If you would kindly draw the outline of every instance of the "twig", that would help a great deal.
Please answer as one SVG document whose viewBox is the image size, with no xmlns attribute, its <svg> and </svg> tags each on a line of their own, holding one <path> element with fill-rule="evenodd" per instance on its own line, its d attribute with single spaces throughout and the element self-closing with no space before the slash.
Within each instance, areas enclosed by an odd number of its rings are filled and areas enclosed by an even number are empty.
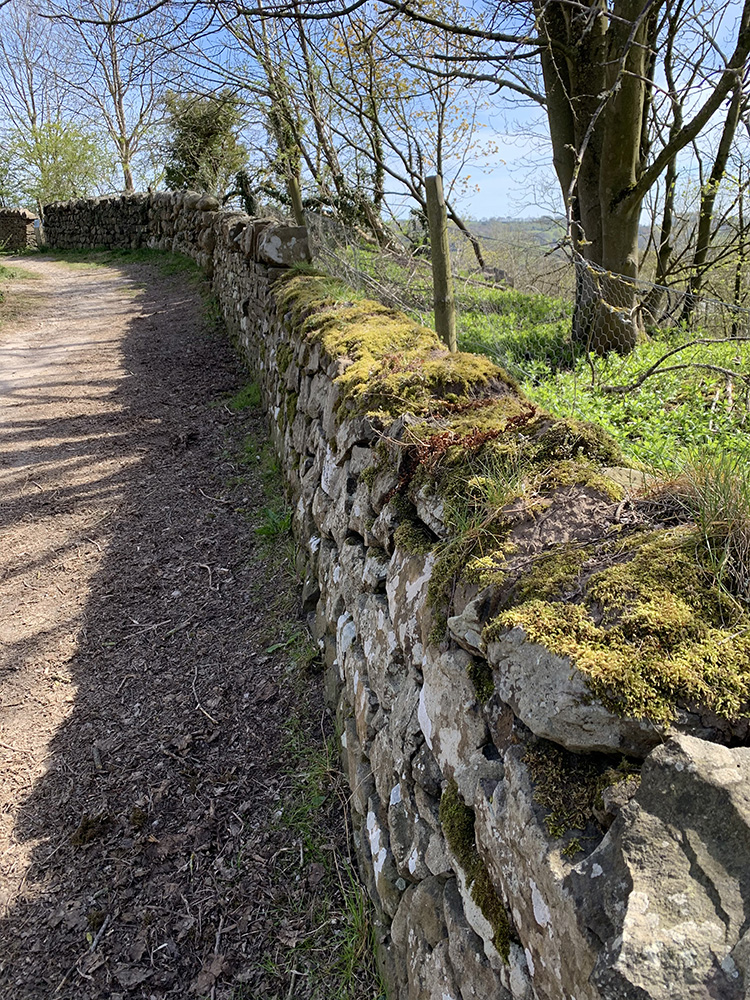
<svg viewBox="0 0 750 1000">
<path fill-rule="evenodd" d="M 130 639 L 146 632 L 155 630 L 165 624 L 169 624 L 170 620 L 164 620 L 164 621 L 141 627 L 137 631 L 129 633 L 125 638 Z"/>
<path fill-rule="evenodd" d="M 216 934 L 215 940 L 214 955 L 218 958 L 223 924 L 223 915 L 219 920 L 219 925 Z M 211 989 L 211 1000 L 215 1000 L 216 992 L 216 983 L 214 982 Z"/>
<path fill-rule="evenodd" d="M 192 689 L 196 702 L 196 706 L 214 725 L 218 725 L 218 721 L 213 718 L 202 706 L 196 690 L 196 685 L 198 673 L 198 665 L 196 661 L 192 684 Z"/>
<path fill-rule="evenodd" d="M 211 567 L 207 564 L 196 564 L 197 567 L 206 569 L 208 573 L 208 581 L 209 589 L 212 590 L 218 591 L 218 584 L 215 588 L 213 585 L 213 577 Z"/>
<path fill-rule="evenodd" d="M 199 488 L 199 491 L 205 498 L 218 503 L 226 505 L 232 505 L 233 501 L 225 499 L 214 497 L 207 494 L 203 489 Z"/>
<path fill-rule="evenodd" d="M 93 952 L 96 948 L 111 920 L 110 914 L 107 914 L 104 919 L 101 926 L 93 940 L 89 949 L 89 952 Z"/>
<path fill-rule="evenodd" d="M 5 743 L 0 740 L 0 747 L 15 753 L 24 754 L 30 754 L 31 751 L 19 748 Z"/>
<path fill-rule="evenodd" d="M 164 637 L 165 639 L 170 637 L 187 626 L 196 615 L 190 615 L 189 618 L 166 633 L 165 633 Z"/>
<path fill-rule="evenodd" d="M 295 982 L 295 978 L 304 974 L 295 969 L 291 971 L 291 980 L 289 989 L 286 1000 L 291 1000 L 294 992 Z"/>
<path fill-rule="evenodd" d="M 65 974 L 63 978 L 55 990 L 53 995 L 57 995 L 63 987 L 72 973 L 77 970 L 77 966 L 86 953 L 86 952 L 79 956 Z M 100 928 L 88 949 L 88 953 L 93 952 L 98 944 L 103 934 L 110 922 L 110 916 L 107 914 Z"/>
</svg>

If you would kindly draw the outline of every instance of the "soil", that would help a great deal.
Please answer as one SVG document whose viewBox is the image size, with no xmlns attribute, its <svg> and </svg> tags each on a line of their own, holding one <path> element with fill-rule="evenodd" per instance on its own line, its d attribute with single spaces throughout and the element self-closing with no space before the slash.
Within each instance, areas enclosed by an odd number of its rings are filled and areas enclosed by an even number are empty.
<svg viewBox="0 0 750 1000">
<path fill-rule="evenodd" d="M 26 256 L 17 263 L 35 276 L 10 286 L 25 315 L 0 329 L 0 995 L 16 1000 L 119 998 L 301 998 L 332 996 L 330 977 L 345 933 L 337 887 L 349 877 L 333 768 L 326 766 L 330 725 L 315 680 L 300 674 L 287 655 L 305 641 L 284 540 L 274 539 L 274 558 L 255 531 L 267 502 L 261 470 L 265 423 L 257 411 L 234 412 L 226 402 L 246 380 L 225 334 L 202 319 L 198 281 L 186 273 L 166 274 L 150 263 L 86 264 Z M 309 762 L 317 762 L 317 796 L 308 807 L 302 791 Z"/>
</svg>

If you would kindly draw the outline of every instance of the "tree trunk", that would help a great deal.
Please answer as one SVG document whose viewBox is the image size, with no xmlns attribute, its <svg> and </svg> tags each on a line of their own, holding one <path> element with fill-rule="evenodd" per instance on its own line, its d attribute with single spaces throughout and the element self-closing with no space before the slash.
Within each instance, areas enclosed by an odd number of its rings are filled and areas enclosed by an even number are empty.
<svg viewBox="0 0 750 1000">
<path fill-rule="evenodd" d="M 724 125 L 715 160 L 708 181 L 701 191 L 698 229 L 695 252 L 693 257 L 692 270 L 681 319 L 686 322 L 690 320 L 703 284 L 703 279 L 708 268 L 707 260 L 712 238 L 712 228 L 715 204 L 719 187 L 724 176 L 743 103 L 742 88 L 738 85 L 734 93 Z"/>
</svg>

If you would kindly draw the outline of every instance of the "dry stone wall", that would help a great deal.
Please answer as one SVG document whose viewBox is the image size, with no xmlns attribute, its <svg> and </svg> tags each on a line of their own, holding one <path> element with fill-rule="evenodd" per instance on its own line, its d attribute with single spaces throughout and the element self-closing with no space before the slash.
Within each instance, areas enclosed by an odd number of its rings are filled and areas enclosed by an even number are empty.
<svg viewBox="0 0 750 1000">
<path fill-rule="evenodd" d="M 28 249 L 35 248 L 37 244 L 35 222 L 37 217 L 27 210 L 19 209 L 0 208 L 0 249 L 8 251 L 22 251 Z"/>
<path fill-rule="evenodd" d="M 458 441 L 450 415 L 470 395 L 474 413 L 501 406 L 523 447 L 564 455 L 555 480 L 535 506 L 509 509 L 508 578 L 522 582 L 550 551 L 590 552 L 602 563 L 605 541 L 629 529 L 623 510 L 637 511 L 626 487 L 634 477 L 627 470 L 579 465 L 564 458 L 572 429 L 530 409 L 496 369 L 478 362 L 459 390 L 459 366 L 426 331 L 415 331 L 383 307 L 361 305 L 288 268 L 308 258 L 304 230 L 221 210 L 213 198 L 183 192 L 49 206 L 45 213 L 48 242 L 57 247 L 153 247 L 187 253 L 208 270 L 229 326 L 258 377 L 294 502 L 294 524 L 304 555 L 303 601 L 323 657 L 327 696 L 336 713 L 351 791 L 352 827 L 365 879 L 379 915 L 380 952 L 394 1000 L 699 1000 L 748 997 L 750 949 L 750 756 L 740 718 L 729 724 L 694 704 L 680 706 L 670 725 L 659 726 L 616 710 L 611 698 L 598 696 L 574 659 L 528 637 L 532 627 L 496 618 L 506 584 L 480 579 L 454 587 L 446 623 L 440 598 L 452 529 L 444 496 L 422 472 L 431 465 L 415 443 L 421 426 Z M 386 394 L 389 372 L 396 369 L 419 417 L 395 412 Z M 419 341 L 423 364 L 401 362 L 386 344 L 398 337 Z M 426 404 L 421 383 L 434 368 L 443 403 Z M 606 462 L 606 446 L 584 435 L 568 452 L 586 451 Z M 616 550 L 620 566 L 641 536 L 651 539 L 650 525 L 634 526 L 629 549 Z M 476 470 L 460 466 L 451 469 L 471 489 Z M 551 562 L 537 586 L 549 589 L 558 569 Z M 367 349 L 380 338 L 385 344 L 367 369 Z M 379 406 L 368 404 L 368 380 L 380 388 Z"/>
</svg>

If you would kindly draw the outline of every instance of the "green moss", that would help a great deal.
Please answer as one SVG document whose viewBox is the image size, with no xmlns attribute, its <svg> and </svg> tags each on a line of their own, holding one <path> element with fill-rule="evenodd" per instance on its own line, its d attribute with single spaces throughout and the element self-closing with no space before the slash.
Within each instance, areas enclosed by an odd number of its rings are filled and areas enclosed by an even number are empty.
<svg viewBox="0 0 750 1000">
<path fill-rule="evenodd" d="M 566 846 L 561 852 L 562 855 L 568 858 L 572 858 L 583 851 L 583 847 L 579 838 L 575 837 L 570 840 Z"/>
<path fill-rule="evenodd" d="M 376 465 L 371 465 L 364 469 L 359 476 L 359 481 L 371 489 L 378 472 L 378 469 Z"/>
<path fill-rule="evenodd" d="M 510 922 L 503 903 L 492 882 L 488 870 L 477 849 L 475 837 L 475 815 L 473 810 L 464 803 L 460 796 L 455 781 L 450 781 L 443 792 L 440 803 L 440 818 L 443 830 L 450 849 L 464 872 L 466 883 L 472 897 L 493 929 L 493 944 L 506 963 L 509 957 L 510 935 Z"/>
<path fill-rule="evenodd" d="M 342 299 L 345 289 L 329 279 L 296 275 L 284 281 L 276 292 L 280 308 L 290 311 L 293 323 L 306 340 L 319 343 L 331 358 L 348 358 L 351 362 L 336 379 L 350 411 L 383 413 L 393 416 L 409 411 L 419 414 L 433 411 L 436 406 L 462 404 L 487 394 L 491 386 L 512 384 L 506 374 L 486 357 L 468 354 L 452 354 L 445 349 L 435 332 L 419 325 L 401 313 L 369 300 L 352 301 L 351 295 Z"/>
<path fill-rule="evenodd" d="M 276 363 L 278 371 L 281 375 L 285 374 L 294 358 L 294 350 L 289 344 L 280 344 L 276 352 Z"/>
<path fill-rule="evenodd" d="M 291 424 L 296 416 L 298 399 L 299 397 L 298 393 L 290 391 L 286 397 L 285 408 L 287 424 Z"/>
<path fill-rule="evenodd" d="M 472 659 L 467 668 L 467 673 L 475 689 L 478 699 L 481 704 L 486 704 L 491 699 L 495 692 L 495 685 L 492 670 L 487 661 L 483 659 Z"/>
<path fill-rule="evenodd" d="M 673 721 L 677 703 L 702 708 L 730 720 L 745 712 L 750 698 L 750 618 L 696 563 L 697 529 L 683 526 L 675 529 L 639 533 L 611 553 L 611 565 L 591 575 L 584 589 L 582 603 L 568 603 L 531 596 L 528 586 L 518 594 L 519 605 L 501 613 L 482 633 L 487 642 L 511 627 L 521 626 L 532 641 L 538 642 L 557 655 L 569 657 L 584 676 L 594 695 L 613 711 L 626 716 L 649 719 L 660 725 Z"/>
<path fill-rule="evenodd" d="M 518 547 L 511 542 L 501 543 L 498 547 L 493 547 L 491 554 L 471 558 L 466 562 L 461 579 L 468 584 L 475 584 L 482 588 L 501 585 L 506 577 L 506 562 L 508 557 L 517 552 Z"/>
<path fill-rule="evenodd" d="M 394 542 L 399 547 L 414 555 L 425 555 L 434 548 L 435 540 L 426 527 L 418 517 L 414 506 L 405 496 L 397 495 L 391 501 L 391 505 L 400 521 L 394 533 Z"/>
<path fill-rule="evenodd" d="M 538 740 L 528 745 L 522 758 L 534 784 L 534 800 L 548 811 L 544 821 L 551 836 L 561 839 L 572 830 L 584 831 L 595 820 L 594 807 L 601 804 L 601 794 L 604 789 L 638 772 L 637 767 L 624 757 L 615 762 L 612 758 L 599 754 L 576 754 L 546 740 Z M 562 853 L 569 856 L 581 848 L 577 837 Z"/>
<path fill-rule="evenodd" d="M 590 423 L 569 418 L 557 420 L 550 424 L 533 440 L 531 448 L 535 464 L 552 464 L 564 460 L 586 458 L 594 462 L 605 465 L 622 465 L 626 464 L 618 445 L 602 428 Z"/>
<path fill-rule="evenodd" d="M 543 472 L 539 485 L 541 489 L 553 490 L 559 488 L 573 486 L 580 486 L 589 488 L 605 495 L 614 503 L 621 501 L 625 495 L 624 488 L 606 475 L 601 472 L 589 459 L 565 459 L 557 462 Z"/>
<path fill-rule="evenodd" d="M 591 548 L 572 545 L 563 545 L 551 552 L 536 559 L 529 570 L 519 580 L 516 589 L 516 601 L 521 602 L 533 599 L 548 599 L 559 598 L 576 589 L 577 581 L 582 567 L 591 554 Z"/>
</svg>

